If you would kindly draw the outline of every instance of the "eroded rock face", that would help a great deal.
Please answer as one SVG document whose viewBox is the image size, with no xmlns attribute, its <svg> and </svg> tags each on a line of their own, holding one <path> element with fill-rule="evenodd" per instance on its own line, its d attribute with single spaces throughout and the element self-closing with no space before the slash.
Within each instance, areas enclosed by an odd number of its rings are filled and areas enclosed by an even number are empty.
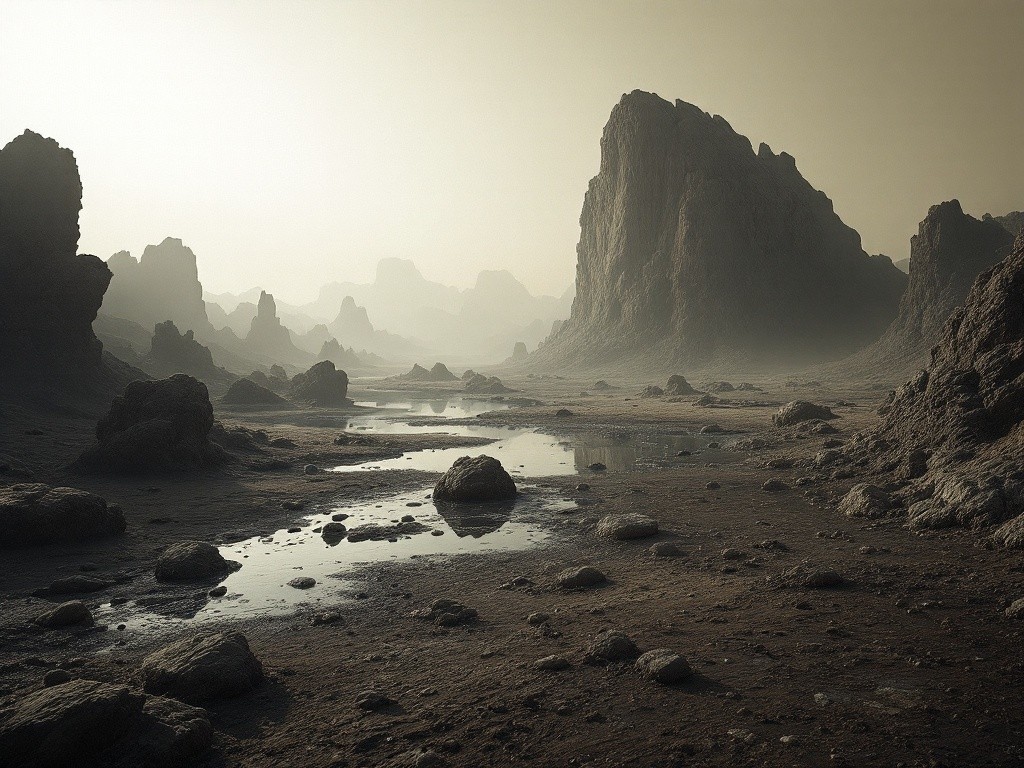
<svg viewBox="0 0 1024 768">
<path fill-rule="evenodd" d="M 482 502 L 514 499 L 517 493 L 514 481 L 498 460 L 492 457 L 482 455 L 474 457 L 465 456 L 457 459 L 449 470 L 443 474 L 435 486 L 433 493 L 433 501 L 448 502 Z"/>
<path fill-rule="evenodd" d="M 185 373 L 207 381 L 230 379 L 230 374 L 215 365 L 211 350 L 196 340 L 194 331 L 190 329 L 181 334 L 173 321 L 169 320 L 155 325 L 148 362 L 152 368 L 151 372 L 157 372 L 169 375 L 176 373 Z"/>
<path fill-rule="evenodd" d="M 913 479 L 899 494 L 913 527 L 965 526 L 982 528 L 1003 524 L 994 534 L 996 542 L 1016 546 L 1024 543 L 1010 532 L 1020 529 L 1019 516 L 1024 509 L 1024 473 L 1018 432 L 1024 417 L 1024 246 L 1022 235 L 1007 258 L 979 276 L 962 307 L 953 312 L 931 354 L 930 366 L 893 392 L 880 410 L 884 418 L 876 429 L 855 436 L 847 448 L 850 458 L 898 480 Z"/>
<path fill-rule="evenodd" d="M 74 154 L 52 140 L 27 130 L 0 150 L 0 357 L 4 362 L 3 384 L 9 384 L 23 372 L 59 376 L 71 382 L 101 367 L 102 346 L 90 327 L 96 317 L 112 273 L 96 256 L 77 254 L 82 187 Z"/>
<path fill-rule="evenodd" d="M 98 422 L 96 430 L 98 445 L 82 454 L 79 463 L 82 468 L 101 472 L 131 472 L 200 469 L 221 464 L 228 458 L 222 448 L 210 442 L 209 434 L 213 424 L 213 411 L 206 386 L 190 376 L 178 374 L 169 378 L 155 381 L 135 381 L 128 385 L 121 396 L 114 399 L 107 415 Z"/>
<path fill-rule="evenodd" d="M 336 369 L 334 363 L 328 360 L 317 363 L 304 373 L 297 374 L 291 379 L 289 392 L 294 399 L 310 403 L 317 406 L 343 406 L 351 404 L 347 397 L 348 377 L 345 371 Z"/>
<path fill-rule="evenodd" d="M 252 353 L 265 358 L 279 361 L 290 362 L 309 359 L 309 355 L 296 347 L 292 340 L 288 329 L 282 323 L 277 314 L 276 303 L 272 294 L 262 291 L 257 306 L 257 313 L 251 322 L 249 331 L 245 338 L 245 346 Z"/>
<path fill-rule="evenodd" d="M 882 337 L 856 358 L 877 365 L 895 366 L 900 371 L 912 370 L 926 360 L 930 348 L 939 340 L 944 324 L 956 308 L 962 305 L 977 276 L 1008 256 L 1015 236 L 996 218 L 979 220 L 965 213 L 956 199 L 931 207 L 925 219 L 920 223 L 918 234 L 911 238 L 910 276 L 908 286 L 900 302 L 898 315 Z"/>
<path fill-rule="evenodd" d="M 665 389 L 666 394 L 674 396 L 697 394 L 698 390 L 694 389 L 682 375 L 671 375 L 668 380 Z"/>
<path fill-rule="evenodd" d="M 886 257 L 870 257 L 862 250 L 859 235 L 840 220 L 827 197 L 804 181 L 788 153 L 775 154 L 763 143 L 757 151 L 723 119 L 684 102 L 670 103 L 649 92 L 635 91 L 622 97 L 604 130 L 600 173 L 590 182 L 582 211 L 575 300 L 569 320 L 535 355 L 542 361 L 601 363 L 631 357 L 660 361 L 700 362 L 737 357 L 777 364 L 839 357 L 877 338 L 892 320 L 907 279 Z"/>
<path fill-rule="evenodd" d="M 62 542 L 74 542 L 120 534 L 126 530 L 125 516 L 119 506 L 109 504 L 101 497 L 79 489 L 63 487 L 54 488 L 43 484 L 18 484 L 0 489 L 0 547 L 14 547 Z"/>
<path fill-rule="evenodd" d="M 203 632 L 176 642 L 147 656 L 140 669 L 140 676 L 145 692 L 168 696 L 190 703 L 234 697 L 255 689 L 263 680 L 262 666 L 252 653 L 245 636 L 237 632 Z"/>
</svg>

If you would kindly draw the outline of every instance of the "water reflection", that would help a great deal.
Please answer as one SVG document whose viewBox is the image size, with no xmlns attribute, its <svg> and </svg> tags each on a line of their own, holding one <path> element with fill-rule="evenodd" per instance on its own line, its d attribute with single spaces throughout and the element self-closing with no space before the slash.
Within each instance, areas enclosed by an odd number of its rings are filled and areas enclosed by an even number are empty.
<svg viewBox="0 0 1024 768">
<path fill-rule="evenodd" d="M 478 538 L 498 530 L 512 519 L 514 501 L 475 504 L 435 502 L 434 506 L 439 514 L 457 536 Z"/>
</svg>

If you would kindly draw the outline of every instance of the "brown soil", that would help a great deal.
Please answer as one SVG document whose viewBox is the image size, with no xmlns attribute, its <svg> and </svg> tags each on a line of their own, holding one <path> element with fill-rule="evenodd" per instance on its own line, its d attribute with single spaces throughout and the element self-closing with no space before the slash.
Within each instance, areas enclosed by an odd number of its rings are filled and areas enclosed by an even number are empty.
<svg viewBox="0 0 1024 768">
<path fill-rule="evenodd" d="M 644 382 L 581 399 L 591 382 L 519 379 L 505 382 L 544 403 L 475 420 L 536 426 L 563 434 L 607 428 L 662 431 L 709 424 L 755 432 L 773 445 L 743 454 L 743 461 L 711 467 L 689 458 L 663 469 L 544 480 L 552 495 L 588 502 L 554 522 L 551 543 L 529 551 L 373 564 L 358 573 L 368 598 L 339 603 L 340 622 L 314 627 L 305 614 L 241 624 L 271 680 L 256 694 L 208 706 L 218 737 L 210 766 L 375 766 L 408 764 L 410 750 L 430 750 L 456 766 L 888 765 L 961 766 L 1018 764 L 1024 757 L 1021 626 L 1002 615 L 1008 601 L 1024 594 L 1020 553 L 985 548 L 979 535 L 967 532 L 913 534 L 895 522 L 843 519 L 834 509 L 843 481 L 794 485 L 807 469 L 767 470 L 764 463 L 779 456 L 804 459 L 820 450 L 823 437 L 788 437 L 770 428 L 771 407 L 709 408 L 635 396 Z M 130 529 L 118 540 L 71 547 L 1 552 L 0 685 L 4 705 L 39 684 L 45 668 L 62 664 L 81 677 L 129 681 L 140 657 L 169 638 L 104 630 L 37 632 L 25 623 L 49 603 L 31 592 L 88 564 L 97 576 L 118 579 L 117 595 L 149 589 L 154 558 L 170 542 L 187 538 L 228 542 L 297 522 L 304 513 L 282 508 L 283 500 L 340 500 L 405 489 L 429 479 L 421 473 L 302 474 L 302 464 L 371 460 L 405 450 L 460 444 L 450 436 L 387 436 L 387 445 L 334 447 L 340 426 L 309 426 L 310 412 L 217 415 L 297 442 L 297 449 L 268 449 L 266 456 L 291 461 L 291 469 L 258 473 L 239 460 L 225 471 L 197 477 L 95 478 L 61 470 L 91 440 L 92 420 L 3 409 L 10 429 L 0 436 L 0 450 L 36 468 L 38 481 L 84 487 L 124 506 Z M 696 673 L 689 682 L 668 687 L 644 680 L 628 664 L 598 667 L 582 664 L 584 647 L 597 632 L 611 628 L 624 631 L 643 649 L 670 648 L 686 658 Z M 874 422 L 879 392 L 787 389 L 777 382 L 759 382 L 767 391 L 729 395 L 767 400 L 856 401 L 858 406 L 833 406 L 840 440 Z M 597 538 L 593 526 L 602 514 L 628 511 L 655 516 L 663 531 L 657 538 L 623 543 Z M 451 597 L 478 611 L 478 622 L 441 629 L 409 615 L 439 597 Z M 783 572 L 799 564 L 839 571 L 846 586 L 825 590 L 784 586 Z M 598 567 L 610 577 L 604 587 L 563 592 L 552 585 L 560 569 L 585 563 Z M 376 688 L 399 703 L 385 712 L 367 713 L 354 706 L 357 693 Z M 556 673 L 533 670 L 535 659 L 564 654 L 572 668 Z M 681 557 L 656 559 L 647 550 L 653 541 L 676 541 Z M 783 479 L 792 489 L 770 494 L 760 487 L 769 476 Z M 501 589 L 515 576 L 527 576 L 535 586 Z M 533 611 L 551 615 L 545 626 L 526 623 Z M 785 545 L 784 551 L 757 546 L 772 539 Z M 186 600 L 196 588 L 170 587 Z M 565 406 L 573 416 L 554 417 Z"/>
</svg>

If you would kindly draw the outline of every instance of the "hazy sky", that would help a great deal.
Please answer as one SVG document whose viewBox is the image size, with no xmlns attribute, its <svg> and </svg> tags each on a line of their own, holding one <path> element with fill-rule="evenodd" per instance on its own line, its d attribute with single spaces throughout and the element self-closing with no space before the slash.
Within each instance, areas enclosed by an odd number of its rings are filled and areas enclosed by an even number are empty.
<svg viewBox="0 0 1024 768">
<path fill-rule="evenodd" d="M 310 300 L 326 280 L 367 280 L 381 256 L 412 257 L 428 277 L 466 287 L 481 268 L 508 268 L 535 291 L 560 292 L 573 280 L 579 214 L 588 179 L 598 170 L 600 132 L 620 94 L 638 87 L 724 115 L 738 132 L 794 155 L 803 174 L 833 199 L 838 213 L 862 234 L 867 251 L 908 256 L 908 240 L 929 205 L 955 196 L 974 214 L 1024 209 L 1024 3 L 923 0 L 864 2 L 610 2 L 599 0 L 374 2 L 50 2 L 0 0 L 0 145 L 29 127 L 75 150 L 85 187 L 81 250 L 105 257 L 125 247 L 139 256 L 145 244 L 179 236 L 198 253 L 200 276 L 209 291 L 237 290 L 259 284 L 290 301 Z"/>
</svg>

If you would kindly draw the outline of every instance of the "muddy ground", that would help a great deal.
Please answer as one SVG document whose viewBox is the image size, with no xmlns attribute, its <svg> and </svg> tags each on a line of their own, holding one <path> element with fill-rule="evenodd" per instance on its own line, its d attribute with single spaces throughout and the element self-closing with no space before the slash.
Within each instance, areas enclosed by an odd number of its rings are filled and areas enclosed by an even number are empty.
<svg viewBox="0 0 1024 768">
<path fill-rule="evenodd" d="M 306 613 L 239 623 L 270 678 L 257 693 L 207 706 L 218 735 L 209 766 L 380 766 L 412 764 L 410 752 L 428 749 L 452 766 L 900 765 L 915 766 L 1014 765 L 1024 761 L 1024 665 L 1020 657 L 1021 625 L 1002 615 L 1008 602 L 1024 594 L 1021 554 L 986 547 L 983 535 L 971 532 L 911 533 L 897 520 L 868 521 L 841 517 L 834 503 L 859 477 L 832 477 L 805 465 L 827 439 L 842 439 L 872 423 L 882 392 L 841 388 L 792 389 L 777 381 L 760 382 L 767 391 L 721 395 L 732 400 L 853 402 L 836 408 L 838 435 L 796 436 L 770 427 L 775 406 L 702 408 L 683 400 L 637 398 L 640 382 L 617 382 L 619 389 L 593 393 L 593 382 L 521 378 L 506 382 L 542 404 L 489 413 L 474 421 L 534 426 L 571 438 L 576 432 L 621 429 L 635 433 L 691 429 L 714 423 L 770 443 L 713 467 L 692 456 L 629 472 L 591 472 L 539 481 L 547 493 L 580 503 L 566 515 L 554 512 L 547 544 L 524 552 L 410 560 L 365 566 L 357 575 L 366 599 L 342 599 L 337 623 L 313 627 Z M 31 594 L 59 576 L 83 571 L 118 582 L 108 592 L 84 597 L 91 604 L 162 590 L 171 599 L 194 600 L 197 588 L 158 586 L 151 578 L 154 559 L 168 543 L 189 538 L 224 544 L 300 522 L 313 507 L 416 487 L 434 478 L 417 472 L 303 473 L 304 464 L 356 463 L 410 450 L 463 444 L 451 435 L 388 436 L 369 446 L 334 446 L 343 414 L 218 412 L 218 418 L 296 443 L 241 457 L 224 471 L 191 477 L 102 478 L 75 474 L 65 467 L 91 441 L 92 419 L 68 414 L 54 417 L 7 406 L 0 450 L 32 467 L 35 481 L 86 488 L 124 506 L 129 528 L 119 539 L 72 547 L 3 551 L 0 572 L 0 708 L 39 684 L 45 670 L 60 665 L 85 678 L 129 682 L 140 658 L 172 637 L 119 631 L 114 627 L 42 632 L 26 624 L 50 602 Z M 627 633 L 643 649 L 670 648 L 686 658 L 696 674 L 686 684 L 664 686 L 641 678 L 629 665 L 591 666 L 582 662 L 588 641 L 610 627 Z M 593 529 L 600 515 L 642 511 L 660 522 L 659 537 L 623 543 L 599 538 Z M 454 598 L 479 611 L 479 621 L 453 628 L 436 627 L 409 615 L 439 597 Z M 839 571 L 845 584 L 835 590 L 788 586 L 784 572 L 800 564 Z M 602 587 L 561 591 L 553 579 L 567 565 L 596 565 L 610 580 Z M 383 712 L 367 713 L 354 706 L 357 693 L 375 688 L 398 702 Z M 551 653 L 567 656 L 572 667 L 562 672 L 537 672 L 532 662 Z M 663 559 L 648 552 L 653 541 L 676 541 L 683 555 Z M 771 476 L 787 482 L 789 490 L 766 492 L 760 486 Z M 769 460 L 793 458 L 792 469 L 767 469 Z M 536 627 L 525 620 L 533 612 L 549 613 L 549 621 Z M 534 584 L 502 588 L 517 575 Z M 283 505 L 297 499 L 308 504 L 301 512 Z"/>
</svg>

